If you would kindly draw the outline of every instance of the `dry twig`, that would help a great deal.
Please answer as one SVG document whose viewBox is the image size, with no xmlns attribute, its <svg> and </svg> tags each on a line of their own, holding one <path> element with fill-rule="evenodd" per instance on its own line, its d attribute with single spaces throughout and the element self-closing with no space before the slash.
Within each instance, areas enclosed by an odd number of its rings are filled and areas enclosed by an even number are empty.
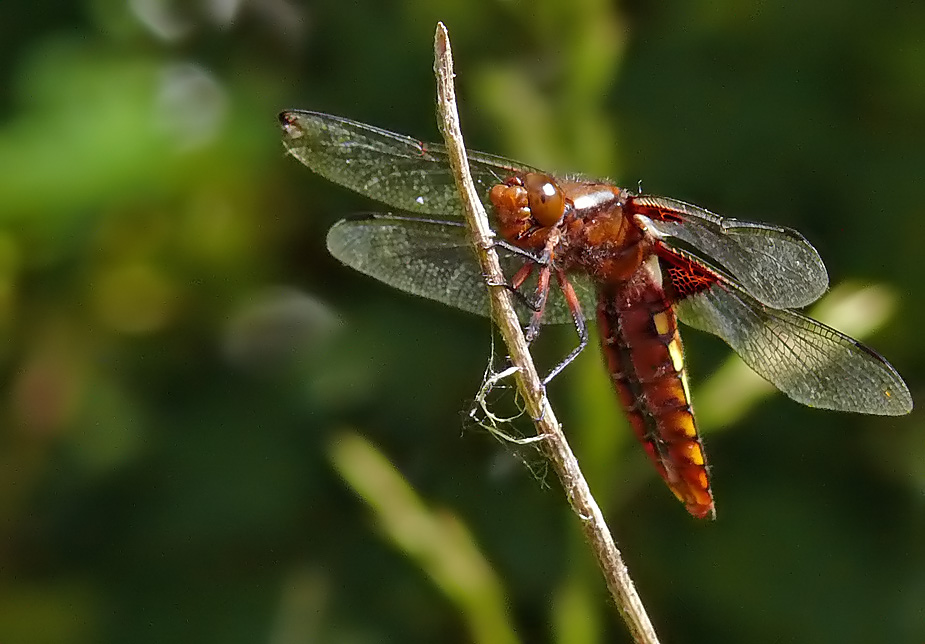
<svg viewBox="0 0 925 644">
<path fill-rule="evenodd" d="M 658 644 L 657 636 L 607 526 L 602 513 L 591 493 L 546 396 L 533 362 L 508 290 L 502 287 L 506 280 L 493 245 L 493 236 L 486 213 L 471 178 L 461 132 L 455 98 L 454 75 L 449 39 L 445 26 L 438 22 L 435 39 L 435 66 L 439 123 L 448 151 L 467 220 L 482 270 L 488 285 L 494 321 L 498 326 L 514 366 L 518 369 L 516 379 L 528 411 L 535 420 L 538 435 L 544 438 L 537 443 L 550 461 L 561 482 L 571 506 L 578 516 L 586 538 L 598 561 L 612 596 L 635 641 L 641 644 Z"/>
</svg>

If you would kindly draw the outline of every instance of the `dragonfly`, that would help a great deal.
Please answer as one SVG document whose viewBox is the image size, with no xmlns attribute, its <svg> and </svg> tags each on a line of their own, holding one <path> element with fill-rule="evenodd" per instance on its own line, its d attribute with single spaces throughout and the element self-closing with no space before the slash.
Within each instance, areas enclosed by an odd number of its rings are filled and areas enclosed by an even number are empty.
<svg viewBox="0 0 925 644">
<path fill-rule="evenodd" d="M 902 415 L 912 411 L 912 396 L 898 372 L 873 349 L 797 311 L 820 298 L 828 287 L 828 273 L 816 250 L 799 232 L 785 227 L 724 217 L 683 201 L 631 191 L 603 181 L 557 175 L 499 156 L 468 150 L 470 170 L 481 200 L 493 218 L 498 255 L 517 297 L 518 312 L 531 341 L 545 324 L 574 324 L 580 343 L 549 376 L 553 376 L 588 344 L 587 319 L 596 319 L 608 373 L 635 435 L 669 489 L 695 518 L 715 518 L 715 506 L 706 456 L 693 411 L 678 321 L 720 337 L 757 373 L 795 401 L 816 408 L 879 415 Z M 397 210 L 353 217 L 336 222 L 327 235 L 327 249 L 344 264 L 403 291 L 482 315 L 491 315 L 486 285 L 462 218 L 462 207 L 445 146 L 429 143 L 341 117 L 293 109 L 278 115 L 287 152 L 322 177 Z"/>
</svg>

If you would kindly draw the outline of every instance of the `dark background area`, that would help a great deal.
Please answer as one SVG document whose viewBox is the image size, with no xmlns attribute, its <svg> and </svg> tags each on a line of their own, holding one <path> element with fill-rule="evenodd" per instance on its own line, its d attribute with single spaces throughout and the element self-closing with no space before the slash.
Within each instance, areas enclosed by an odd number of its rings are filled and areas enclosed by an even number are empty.
<svg viewBox="0 0 925 644">
<path fill-rule="evenodd" d="M 431 43 L 437 19 L 451 30 L 464 128 L 470 146 L 550 168 L 607 177 L 733 216 L 794 226 L 818 247 L 844 305 L 831 317 L 840 328 L 863 336 L 902 372 L 918 401 L 925 383 L 922 174 L 925 169 L 925 5 L 912 2 L 483 2 L 44 0 L 0 3 L 0 643 L 236 642 L 557 642 L 575 644 L 628 640 L 557 484 L 535 453 L 500 442 L 465 417 L 492 352 L 489 322 L 393 291 L 336 263 L 324 249 L 324 233 L 336 219 L 376 206 L 320 179 L 284 154 L 275 117 L 280 108 L 303 108 L 334 113 L 428 140 L 436 139 Z M 695 399 L 713 467 L 716 522 L 691 520 L 649 466 L 617 408 L 597 351 L 591 350 L 552 384 L 552 398 L 664 642 L 925 642 L 925 432 L 919 411 L 902 418 L 863 417 L 807 409 L 737 376 L 720 341 L 689 330 L 684 334 Z M 575 342 L 568 329 L 549 330 L 537 347 L 540 364 L 553 365 Z M 530 432 L 523 419 L 507 431 Z"/>
</svg>

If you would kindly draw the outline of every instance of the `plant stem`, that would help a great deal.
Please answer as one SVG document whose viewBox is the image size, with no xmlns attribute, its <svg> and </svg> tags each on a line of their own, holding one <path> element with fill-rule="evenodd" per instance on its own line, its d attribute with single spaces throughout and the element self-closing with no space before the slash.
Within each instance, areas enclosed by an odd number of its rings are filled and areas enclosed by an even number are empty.
<svg viewBox="0 0 925 644">
<path fill-rule="evenodd" d="M 502 286 L 507 282 L 493 245 L 494 235 L 470 174 L 456 106 L 452 57 L 447 29 L 438 22 L 435 38 L 435 70 L 437 85 L 438 122 L 446 144 L 465 216 L 489 291 L 493 316 L 506 345 L 512 363 L 518 370 L 516 376 L 518 387 L 530 416 L 535 419 L 539 446 L 557 473 L 572 509 L 579 518 L 583 532 L 598 561 L 609 590 L 634 640 L 640 644 L 658 644 L 657 636 L 611 534 L 550 405 L 532 359 L 508 290 Z"/>
</svg>

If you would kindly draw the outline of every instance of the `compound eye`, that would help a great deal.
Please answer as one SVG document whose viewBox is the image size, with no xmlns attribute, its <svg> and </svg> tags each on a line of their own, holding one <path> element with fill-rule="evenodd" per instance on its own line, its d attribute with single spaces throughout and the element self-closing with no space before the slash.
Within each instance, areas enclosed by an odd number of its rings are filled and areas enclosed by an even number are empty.
<svg viewBox="0 0 925 644">
<path fill-rule="evenodd" d="M 561 219 L 565 211 L 566 203 L 561 191 L 552 178 L 547 175 L 535 173 L 528 173 L 525 178 L 525 186 L 527 190 L 529 208 L 534 219 L 543 227 L 553 226 Z"/>
</svg>

